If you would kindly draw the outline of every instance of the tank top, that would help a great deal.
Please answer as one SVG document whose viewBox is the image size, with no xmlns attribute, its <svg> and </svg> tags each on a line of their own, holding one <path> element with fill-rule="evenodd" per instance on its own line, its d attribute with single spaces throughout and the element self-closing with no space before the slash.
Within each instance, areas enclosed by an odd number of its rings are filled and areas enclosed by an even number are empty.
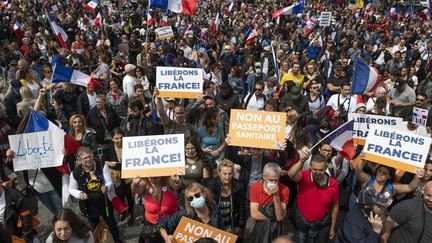
<svg viewBox="0 0 432 243">
<path fill-rule="evenodd" d="M 172 193 L 165 187 L 163 187 L 162 190 L 163 191 L 162 202 L 153 198 L 152 194 L 148 193 L 145 198 L 144 205 L 145 214 L 144 215 L 147 221 L 153 224 L 158 224 L 159 211 L 160 213 L 160 219 L 173 214 L 178 210 L 176 202 L 176 195 Z"/>
</svg>

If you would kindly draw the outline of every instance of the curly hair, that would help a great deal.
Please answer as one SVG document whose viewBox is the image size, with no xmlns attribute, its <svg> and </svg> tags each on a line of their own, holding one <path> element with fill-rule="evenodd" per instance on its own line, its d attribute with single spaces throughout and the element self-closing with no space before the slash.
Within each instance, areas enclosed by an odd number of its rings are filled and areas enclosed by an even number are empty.
<svg viewBox="0 0 432 243">
<path fill-rule="evenodd" d="M 72 228 L 73 234 L 75 236 L 79 239 L 88 239 L 90 235 L 90 230 L 89 226 L 76 215 L 71 209 L 67 208 L 63 208 L 58 211 L 54 216 L 52 222 L 52 226 L 55 233 L 55 229 L 54 226 L 56 222 L 60 221 L 64 221 L 68 222 L 70 227 Z M 53 234 L 53 243 L 57 243 L 64 242 L 58 238 L 56 234 L 56 233 Z"/>
</svg>

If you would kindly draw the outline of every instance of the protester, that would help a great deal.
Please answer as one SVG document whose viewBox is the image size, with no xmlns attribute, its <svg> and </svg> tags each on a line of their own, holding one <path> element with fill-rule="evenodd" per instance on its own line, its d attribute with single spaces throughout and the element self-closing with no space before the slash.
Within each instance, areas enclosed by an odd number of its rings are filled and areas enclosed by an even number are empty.
<svg viewBox="0 0 432 243">
<path fill-rule="evenodd" d="M 54 216 L 52 222 L 53 232 L 49 236 L 46 241 L 46 243 L 61 242 L 72 242 L 77 243 L 94 242 L 93 235 L 86 223 L 81 220 L 71 209 L 65 208 L 58 211 Z"/>
</svg>

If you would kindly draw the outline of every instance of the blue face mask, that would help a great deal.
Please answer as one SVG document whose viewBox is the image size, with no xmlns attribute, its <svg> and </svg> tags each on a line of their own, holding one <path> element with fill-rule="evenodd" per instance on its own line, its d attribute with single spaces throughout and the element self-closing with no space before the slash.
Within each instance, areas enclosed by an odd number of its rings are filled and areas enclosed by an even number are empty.
<svg viewBox="0 0 432 243">
<path fill-rule="evenodd" d="M 267 188 L 271 189 L 272 188 L 276 185 L 276 183 L 267 181 L 266 184 Z"/>
<path fill-rule="evenodd" d="M 191 207 L 196 208 L 194 209 L 199 209 L 204 207 L 205 203 L 205 200 L 203 196 L 199 196 L 201 197 L 195 198 L 190 202 Z"/>
</svg>

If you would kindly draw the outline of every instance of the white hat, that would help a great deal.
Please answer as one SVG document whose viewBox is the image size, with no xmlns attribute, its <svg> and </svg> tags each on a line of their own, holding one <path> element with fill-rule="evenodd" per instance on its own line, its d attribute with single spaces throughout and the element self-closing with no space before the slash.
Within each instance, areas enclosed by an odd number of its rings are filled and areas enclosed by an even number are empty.
<svg viewBox="0 0 432 243">
<path fill-rule="evenodd" d="M 129 64 L 125 65 L 125 72 L 128 73 L 135 70 L 136 68 L 136 66 L 132 64 Z"/>
</svg>

